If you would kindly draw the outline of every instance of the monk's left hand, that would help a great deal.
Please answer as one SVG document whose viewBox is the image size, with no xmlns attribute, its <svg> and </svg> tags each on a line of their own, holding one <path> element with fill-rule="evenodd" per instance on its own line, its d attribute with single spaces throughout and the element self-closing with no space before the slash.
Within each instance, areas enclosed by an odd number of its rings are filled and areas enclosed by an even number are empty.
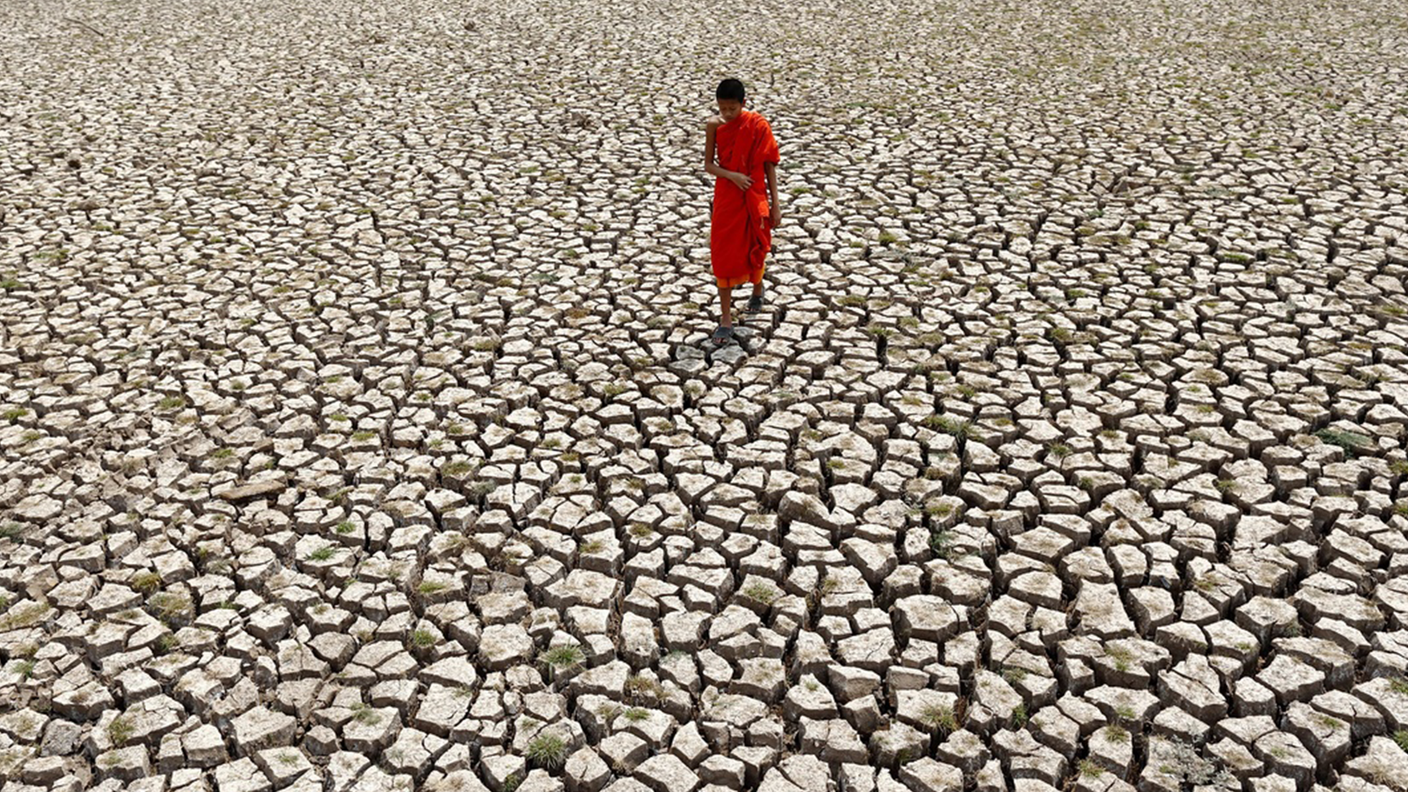
<svg viewBox="0 0 1408 792">
<path fill-rule="evenodd" d="M 769 218 L 771 227 L 776 228 L 780 224 L 781 216 L 780 207 L 774 204 L 770 209 L 770 213 Z"/>
</svg>

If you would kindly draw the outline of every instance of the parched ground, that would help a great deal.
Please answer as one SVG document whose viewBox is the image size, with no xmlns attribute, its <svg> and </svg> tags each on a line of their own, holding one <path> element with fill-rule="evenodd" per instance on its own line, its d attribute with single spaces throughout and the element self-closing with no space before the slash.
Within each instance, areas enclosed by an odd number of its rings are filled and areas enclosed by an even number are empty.
<svg viewBox="0 0 1408 792">
<path fill-rule="evenodd" d="M 32 0 L 0 3 L 0 791 L 506 790 L 831 792 L 1408 789 L 1408 9 L 1398 0 L 1026 0 L 490 2 L 306 0 Z M 740 75 L 781 141 L 783 216 L 769 273 L 770 304 L 732 347 L 713 349 L 702 125 L 719 78 Z"/>
</svg>

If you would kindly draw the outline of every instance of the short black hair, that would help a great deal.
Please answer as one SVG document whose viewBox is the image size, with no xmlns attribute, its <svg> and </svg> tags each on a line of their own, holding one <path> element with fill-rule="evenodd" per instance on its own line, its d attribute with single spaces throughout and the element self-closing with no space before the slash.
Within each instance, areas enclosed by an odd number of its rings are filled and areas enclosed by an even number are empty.
<svg viewBox="0 0 1408 792">
<path fill-rule="evenodd" d="M 743 84 L 739 79 L 732 78 L 722 80 L 716 90 L 716 99 L 721 100 L 735 100 L 743 102 L 745 98 L 745 89 Z"/>
</svg>

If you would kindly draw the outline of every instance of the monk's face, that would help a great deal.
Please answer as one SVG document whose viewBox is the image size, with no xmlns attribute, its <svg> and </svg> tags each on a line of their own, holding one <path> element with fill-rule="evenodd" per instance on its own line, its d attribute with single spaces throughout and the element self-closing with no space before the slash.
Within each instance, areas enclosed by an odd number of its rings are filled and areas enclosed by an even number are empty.
<svg viewBox="0 0 1408 792">
<path fill-rule="evenodd" d="M 725 123 L 731 122 L 739 116 L 743 110 L 743 102 L 739 100 L 729 99 L 717 99 L 719 113 Z"/>
</svg>

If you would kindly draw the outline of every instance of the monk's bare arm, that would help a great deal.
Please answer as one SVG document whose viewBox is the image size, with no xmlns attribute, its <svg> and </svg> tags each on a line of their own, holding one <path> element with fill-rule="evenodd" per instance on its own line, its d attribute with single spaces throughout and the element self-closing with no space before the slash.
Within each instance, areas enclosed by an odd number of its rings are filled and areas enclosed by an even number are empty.
<svg viewBox="0 0 1408 792">
<path fill-rule="evenodd" d="M 716 154 L 715 133 L 718 126 L 717 119 L 711 119 L 705 126 L 706 134 L 704 168 L 707 174 L 717 177 L 723 177 L 727 172 L 716 163 Z"/>
<path fill-rule="evenodd" d="M 706 124 L 705 161 L 705 172 L 713 176 L 730 180 L 741 189 L 747 189 L 747 185 L 740 183 L 740 178 L 751 182 L 746 175 L 728 170 L 717 164 L 716 157 L 715 131 L 722 122 L 718 117 L 710 119 Z"/>
<path fill-rule="evenodd" d="M 769 195 L 770 215 L 773 225 L 776 226 L 780 219 L 780 209 L 776 169 L 776 164 L 769 162 L 764 164 L 764 169 Z"/>
</svg>

